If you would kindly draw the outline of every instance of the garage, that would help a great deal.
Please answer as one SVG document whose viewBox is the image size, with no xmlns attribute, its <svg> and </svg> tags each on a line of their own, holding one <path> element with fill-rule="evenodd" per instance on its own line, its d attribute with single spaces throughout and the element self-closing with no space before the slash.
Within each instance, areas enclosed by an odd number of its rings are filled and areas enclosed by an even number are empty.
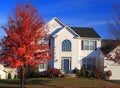
<svg viewBox="0 0 120 88">
<path fill-rule="evenodd" d="M 110 65 L 109 68 L 112 72 L 112 77 L 111 75 L 110 80 L 120 80 L 120 65 Z"/>
</svg>

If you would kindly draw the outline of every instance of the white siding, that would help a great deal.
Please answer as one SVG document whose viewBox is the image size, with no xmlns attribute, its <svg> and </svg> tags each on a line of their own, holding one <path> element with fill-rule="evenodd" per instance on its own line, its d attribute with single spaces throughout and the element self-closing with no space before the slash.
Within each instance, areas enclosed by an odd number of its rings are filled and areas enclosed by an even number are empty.
<svg viewBox="0 0 120 88">
<path fill-rule="evenodd" d="M 113 66 L 109 66 L 109 67 L 112 72 L 112 77 L 111 75 L 110 80 L 120 80 L 120 65 L 115 65 Z"/>
<path fill-rule="evenodd" d="M 75 69 L 73 68 L 77 67 L 78 55 L 77 56 L 78 53 L 77 48 L 78 44 L 77 46 L 78 42 L 77 44 L 78 40 L 75 38 L 73 37 L 76 36 L 72 33 L 71 33 L 70 29 L 69 29 L 66 27 L 65 27 L 60 31 L 58 31 L 60 32 L 55 35 L 58 37 L 55 37 L 54 44 L 55 44 L 54 47 L 54 58 L 56 62 L 54 64 L 54 68 L 62 69 L 61 68 L 61 58 L 64 57 L 71 57 L 71 63 L 72 61 L 71 66 L 72 64 L 71 69 Z M 65 40 L 70 40 L 71 42 L 72 48 L 71 52 L 62 52 L 62 42 Z"/>
</svg>

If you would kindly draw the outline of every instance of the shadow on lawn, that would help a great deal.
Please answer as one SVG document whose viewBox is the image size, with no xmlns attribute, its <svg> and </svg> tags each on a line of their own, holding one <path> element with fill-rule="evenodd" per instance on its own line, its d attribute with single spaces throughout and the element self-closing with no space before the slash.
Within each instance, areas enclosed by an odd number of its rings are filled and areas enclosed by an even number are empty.
<svg viewBox="0 0 120 88">
<path fill-rule="evenodd" d="M 0 84 L 7 85 L 19 85 L 20 83 L 20 81 L 18 80 L 0 80 Z M 1 87 L 0 86 L 0 88 L 1 88 Z"/>
<path fill-rule="evenodd" d="M 30 84 L 37 85 L 46 85 L 52 81 L 49 79 L 29 79 L 25 81 L 25 84 L 29 84 L 28 85 Z"/>
<path fill-rule="evenodd" d="M 30 86 L 30 85 L 41 85 L 41 86 L 49 86 L 49 87 L 52 87 L 55 88 L 53 85 L 49 85 L 49 83 L 52 81 L 50 79 L 26 79 L 26 81 L 25 81 L 25 85 L 29 85 Z M 0 83 L 1 85 L 0 85 L 0 88 L 20 88 L 20 80 L 0 80 Z M 29 88 L 29 87 L 25 87 L 25 88 Z M 31 87 L 30 88 L 31 88 Z M 44 88 L 44 87 L 43 87 Z M 45 88 L 46 88 L 46 87 Z"/>
</svg>

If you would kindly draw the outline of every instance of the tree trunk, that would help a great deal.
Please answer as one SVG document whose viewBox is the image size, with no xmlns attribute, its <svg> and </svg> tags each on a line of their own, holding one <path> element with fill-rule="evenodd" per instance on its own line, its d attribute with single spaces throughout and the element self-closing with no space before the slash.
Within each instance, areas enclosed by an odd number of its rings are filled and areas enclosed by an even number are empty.
<svg viewBox="0 0 120 88">
<path fill-rule="evenodd" d="M 20 76 L 21 88 L 24 88 L 24 79 L 25 69 L 23 65 L 20 69 L 20 73 L 21 71 Z"/>
</svg>

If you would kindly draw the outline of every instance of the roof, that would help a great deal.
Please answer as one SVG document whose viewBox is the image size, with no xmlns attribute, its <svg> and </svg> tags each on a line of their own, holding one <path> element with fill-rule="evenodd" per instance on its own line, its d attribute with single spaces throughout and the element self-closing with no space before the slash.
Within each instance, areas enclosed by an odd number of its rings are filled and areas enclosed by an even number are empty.
<svg viewBox="0 0 120 88">
<path fill-rule="evenodd" d="M 96 38 L 100 38 L 100 37 L 95 31 L 93 28 L 80 27 L 71 27 L 71 29 L 75 32 L 81 37 L 85 37 Z"/>
<path fill-rule="evenodd" d="M 101 46 L 102 44 L 101 51 L 102 51 L 104 55 L 106 55 L 116 48 L 119 44 L 120 46 L 120 40 L 114 40 L 104 39 L 103 41 L 102 39 Z"/>
</svg>

